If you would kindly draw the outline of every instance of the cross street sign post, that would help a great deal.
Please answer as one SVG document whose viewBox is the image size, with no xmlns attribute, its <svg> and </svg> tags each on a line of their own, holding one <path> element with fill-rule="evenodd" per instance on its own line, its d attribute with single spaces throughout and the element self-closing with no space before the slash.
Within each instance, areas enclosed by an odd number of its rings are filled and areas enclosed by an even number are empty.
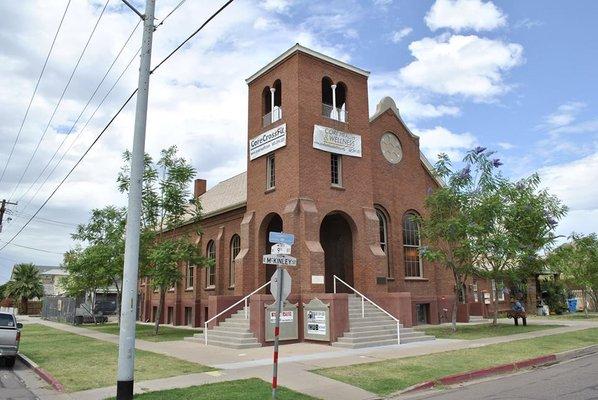
<svg viewBox="0 0 598 400">
<path fill-rule="evenodd" d="M 280 329 L 280 317 L 283 303 L 290 293 L 291 287 L 291 279 L 289 274 L 284 268 L 284 266 L 297 266 L 297 259 L 289 255 L 291 252 L 291 247 L 294 243 L 294 235 L 281 232 L 269 232 L 269 241 L 276 244 L 272 246 L 272 254 L 267 254 L 263 255 L 263 263 L 277 266 L 276 271 L 272 277 L 271 282 L 271 293 L 275 295 L 276 309 L 274 336 L 273 374 L 272 383 L 272 399 L 276 399 L 278 360 L 279 339 Z"/>
</svg>

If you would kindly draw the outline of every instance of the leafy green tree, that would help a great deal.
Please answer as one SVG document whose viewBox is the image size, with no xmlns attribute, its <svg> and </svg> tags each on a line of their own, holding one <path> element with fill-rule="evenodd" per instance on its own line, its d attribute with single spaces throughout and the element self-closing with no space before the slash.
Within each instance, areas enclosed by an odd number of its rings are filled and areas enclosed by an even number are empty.
<svg viewBox="0 0 598 400">
<path fill-rule="evenodd" d="M 478 189 L 471 198 L 470 217 L 471 225 L 468 229 L 472 258 L 479 273 L 495 281 L 517 277 L 524 278 L 530 271 L 530 266 L 535 265 L 539 251 L 554 243 L 556 236 L 554 232 L 558 220 L 565 215 L 566 209 L 557 198 L 544 189 L 540 189 L 540 179 L 537 173 L 515 182 L 509 180 L 495 170 L 502 164 L 499 159 L 491 159 L 493 153 L 479 147 L 467 153 L 465 160 L 468 164 L 462 172 L 464 177 L 471 174 L 472 166 L 479 182 Z M 494 310 L 493 324 L 497 324 L 498 314 L 498 287 L 494 284 L 495 290 L 492 297 Z"/>
<path fill-rule="evenodd" d="M 590 316 L 588 314 L 589 296 L 595 305 L 598 304 L 598 236 L 594 233 L 587 235 L 573 233 L 569 238 L 569 242 L 560 246 L 548 255 L 547 262 L 551 269 L 561 273 L 561 278 L 571 287 L 581 288 L 585 304 L 584 309 L 586 318 Z"/>
<path fill-rule="evenodd" d="M 151 287 L 159 292 L 160 296 L 155 325 L 155 331 L 157 335 L 164 305 L 164 300 L 167 290 L 178 284 L 182 277 L 179 267 L 182 263 L 189 262 L 198 266 L 206 266 L 210 263 L 201 253 L 200 249 L 192 243 L 188 231 L 179 229 L 182 225 L 198 222 L 201 215 L 201 206 L 198 199 L 188 200 L 191 196 L 189 189 L 196 172 L 187 160 L 177 155 L 176 145 L 161 151 L 160 158 L 156 164 L 150 156 L 146 155 L 142 199 L 142 228 L 147 241 L 145 265 L 145 275 L 149 278 Z M 130 153 L 126 152 L 124 156 L 125 165 L 121 170 L 118 179 L 119 190 L 123 192 L 128 191 L 130 179 Z"/>
<path fill-rule="evenodd" d="M 445 184 L 426 198 L 426 216 L 421 218 L 422 234 L 427 246 L 423 248 L 422 255 L 428 260 L 438 262 L 450 271 L 453 277 L 455 299 L 452 310 L 452 331 L 456 331 L 458 299 L 463 290 L 467 279 L 473 272 L 473 257 L 470 244 L 471 209 L 471 200 L 480 187 L 480 179 L 474 179 L 470 174 L 470 168 L 459 171 L 454 171 L 450 160 L 446 154 L 441 154 L 435 166 L 435 173 Z"/>
<path fill-rule="evenodd" d="M 27 313 L 28 305 L 28 301 L 34 298 L 41 298 L 44 294 L 43 286 L 39 271 L 32 263 L 24 263 L 15 265 L 12 276 L 12 279 L 6 283 L 4 291 L 5 296 L 11 298 L 16 302 L 19 302 L 25 306 L 25 314 Z"/>
</svg>

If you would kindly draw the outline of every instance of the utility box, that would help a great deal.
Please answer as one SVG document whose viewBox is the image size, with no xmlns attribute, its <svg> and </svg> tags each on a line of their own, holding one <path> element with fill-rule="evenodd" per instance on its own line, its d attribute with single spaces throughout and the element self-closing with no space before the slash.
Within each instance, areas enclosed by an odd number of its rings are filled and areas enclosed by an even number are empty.
<svg viewBox="0 0 598 400">
<path fill-rule="evenodd" d="M 314 297 L 308 304 L 303 304 L 304 322 L 304 338 L 308 340 L 325 341 L 330 341 L 330 320 L 329 305 Z"/>
<path fill-rule="evenodd" d="M 279 340 L 283 341 L 286 340 L 298 340 L 298 309 L 297 304 L 292 304 L 286 301 L 285 300 L 280 317 L 280 329 Z M 276 317 L 277 305 L 274 303 L 265 307 L 265 341 L 268 342 L 274 341 L 274 330 L 276 323 L 275 319 Z"/>
</svg>

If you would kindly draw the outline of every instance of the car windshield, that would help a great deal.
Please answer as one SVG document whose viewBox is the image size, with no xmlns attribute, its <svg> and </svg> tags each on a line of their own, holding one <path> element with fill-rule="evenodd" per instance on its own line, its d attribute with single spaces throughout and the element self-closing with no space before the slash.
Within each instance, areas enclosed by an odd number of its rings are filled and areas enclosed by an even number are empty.
<svg viewBox="0 0 598 400">
<path fill-rule="evenodd" d="M 6 314 L 0 314 L 0 328 L 14 328 L 15 326 L 14 318 L 10 315 Z"/>
</svg>

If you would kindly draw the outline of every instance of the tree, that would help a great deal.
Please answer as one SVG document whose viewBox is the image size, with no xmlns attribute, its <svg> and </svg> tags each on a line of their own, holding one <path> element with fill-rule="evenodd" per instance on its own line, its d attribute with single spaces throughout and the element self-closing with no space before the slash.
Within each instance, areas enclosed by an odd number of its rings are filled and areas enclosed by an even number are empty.
<svg viewBox="0 0 598 400">
<path fill-rule="evenodd" d="M 584 300 L 584 310 L 586 318 L 588 318 L 588 297 L 592 298 L 594 304 L 598 304 L 598 236 L 594 233 L 587 235 L 573 233 L 569 238 L 569 242 L 560 246 L 548 255 L 547 262 L 552 269 L 561 274 L 561 278 L 571 287 L 581 288 Z"/>
<path fill-rule="evenodd" d="M 121 283 L 123 274 L 124 240 L 126 221 L 126 214 L 125 209 L 112 206 L 107 206 L 101 209 L 93 209 L 90 221 L 86 224 L 78 225 L 76 233 L 71 235 L 73 239 L 86 242 L 90 245 L 86 248 L 76 250 L 65 256 L 65 264 L 69 277 L 66 281 L 67 287 L 74 291 L 80 290 L 94 292 L 99 288 L 106 289 L 113 285 L 117 292 L 117 312 L 120 318 Z M 95 305 L 95 295 L 93 300 Z"/>
<path fill-rule="evenodd" d="M 24 304 L 25 308 L 25 314 L 27 313 L 28 303 L 30 299 L 43 297 L 44 293 L 42 281 L 38 269 L 31 263 L 27 264 L 24 263 L 15 265 L 12 278 L 9 282 L 6 283 L 4 291 L 5 296 L 11 298 L 15 301 Z"/>
<path fill-rule="evenodd" d="M 147 247 L 145 251 L 145 274 L 150 280 L 151 287 L 159 292 L 160 297 L 155 324 L 155 334 L 158 334 L 166 292 L 180 281 L 182 277 L 179 267 L 180 263 L 189 262 L 198 266 L 206 266 L 210 263 L 201 253 L 200 249 L 191 242 L 188 232 L 180 229 L 182 225 L 198 222 L 201 215 L 201 206 L 198 199 L 188 200 L 190 196 L 189 186 L 197 171 L 183 158 L 178 156 L 176 145 L 161 151 L 160 158 L 155 164 L 150 156 L 146 154 L 142 198 L 142 228 L 146 239 Z M 125 163 L 118 177 L 119 191 L 124 192 L 128 191 L 130 179 L 130 152 L 125 152 L 123 156 Z"/>
<path fill-rule="evenodd" d="M 459 294 L 463 294 L 463 289 L 467 279 L 473 272 L 473 261 L 469 238 L 470 234 L 471 198 L 479 189 L 480 180 L 472 178 L 468 169 L 460 171 L 453 171 L 450 159 L 446 154 L 441 154 L 435 166 L 435 173 L 445 184 L 436 190 L 426 198 L 426 216 L 421 218 L 422 234 L 427 246 L 423 248 L 422 255 L 430 261 L 435 261 L 441 264 L 451 272 L 454 280 L 454 291 L 455 299 L 452 311 L 452 332 L 456 331 L 457 310 Z"/>
<path fill-rule="evenodd" d="M 544 189 L 539 189 L 540 179 L 537 173 L 515 182 L 509 180 L 495 170 L 502 164 L 499 159 L 490 159 L 493 153 L 479 147 L 467 153 L 464 161 L 469 164 L 461 171 L 464 176 L 470 175 L 472 166 L 479 182 L 477 190 L 470 199 L 470 226 L 468 230 L 470 241 L 472 258 L 479 273 L 493 280 L 493 325 L 497 325 L 498 313 L 498 288 L 495 281 L 507 278 L 525 277 L 530 271 L 530 266 L 537 265 L 536 260 L 540 251 L 553 243 L 556 238 L 554 231 L 558 220 L 565 215 L 566 209 L 557 198 Z"/>
</svg>

